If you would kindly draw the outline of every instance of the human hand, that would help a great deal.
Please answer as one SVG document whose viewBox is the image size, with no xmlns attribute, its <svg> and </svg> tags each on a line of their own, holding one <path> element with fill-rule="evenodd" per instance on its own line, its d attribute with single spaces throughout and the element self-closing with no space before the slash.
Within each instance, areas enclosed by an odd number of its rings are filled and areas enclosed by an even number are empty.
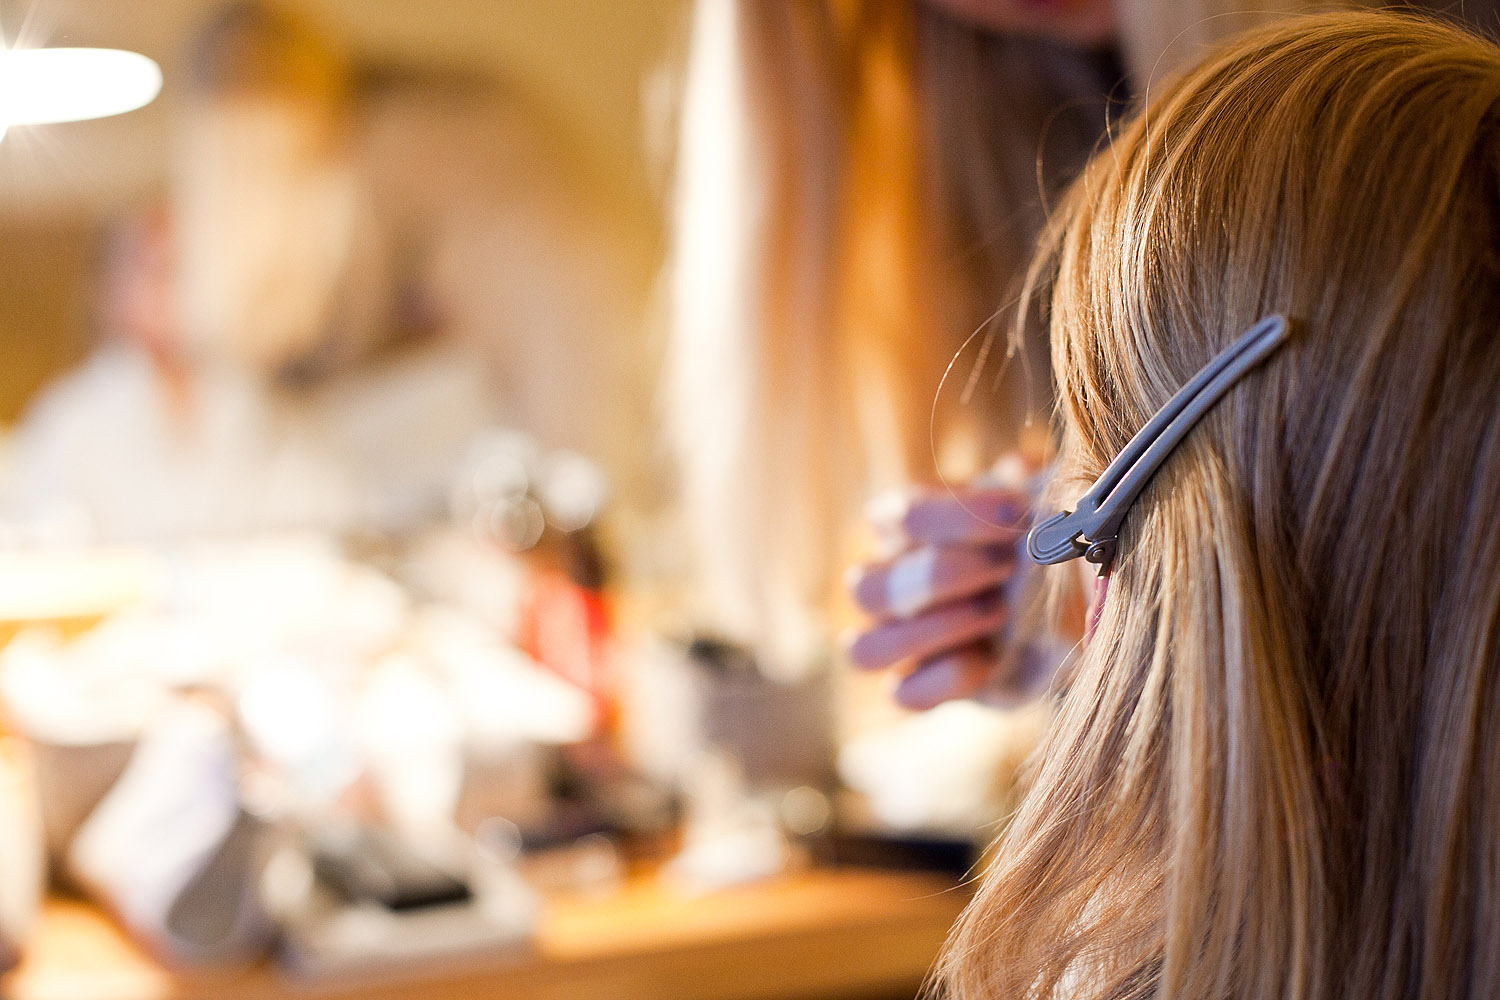
<svg viewBox="0 0 1500 1000">
<path fill-rule="evenodd" d="M 908 708 L 927 709 L 944 701 L 983 695 L 1020 695 L 1031 683 L 1021 676 L 1004 676 L 996 636 L 1007 624 L 1012 610 L 1004 591 L 1016 572 L 1019 544 L 1029 525 L 1030 499 L 1022 489 L 972 484 L 966 487 L 925 489 L 914 494 L 875 526 L 890 534 L 902 551 L 893 557 L 851 569 L 848 584 L 853 599 L 873 620 L 848 646 L 849 659 L 862 670 L 912 664 L 897 684 L 895 699 Z"/>
</svg>

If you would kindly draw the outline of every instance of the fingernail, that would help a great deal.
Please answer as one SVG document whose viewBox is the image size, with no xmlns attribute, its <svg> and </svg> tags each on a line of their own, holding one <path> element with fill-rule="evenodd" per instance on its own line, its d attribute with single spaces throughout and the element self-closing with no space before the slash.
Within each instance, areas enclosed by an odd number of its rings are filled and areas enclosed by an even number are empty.
<svg viewBox="0 0 1500 1000">
<path fill-rule="evenodd" d="M 928 546 L 900 557 L 892 565 L 886 578 L 886 598 L 889 609 L 898 617 L 909 618 L 926 607 L 932 600 L 932 582 L 936 551 Z"/>
<path fill-rule="evenodd" d="M 868 658 L 868 632 L 851 626 L 842 632 L 839 639 L 839 644 L 849 664 L 857 669 L 866 670 L 885 665 Z"/>
</svg>

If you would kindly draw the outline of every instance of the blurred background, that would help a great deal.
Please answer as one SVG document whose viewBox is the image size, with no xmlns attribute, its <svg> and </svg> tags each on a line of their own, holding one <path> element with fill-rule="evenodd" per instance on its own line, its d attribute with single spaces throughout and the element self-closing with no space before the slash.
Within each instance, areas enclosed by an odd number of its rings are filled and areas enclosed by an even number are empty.
<svg viewBox="0 0 1500 1000">
<path fill-rule="evenodd" d="M 858 525 L 826 541 L 813 575 L 766 560 L 768 604 L 753 551 L 765 520 L 708 508 L 749 467 L 743 425 L 758 418 L 711 401 L 766 396 L 753 356 L 730 360 L 755 308 L 723 284 L 763 248 L 724 208 L 755 204 L 762 157 L 784 155 L 742 114 L 761 76 L 736 56 L 739 12 L 729 3 L 426 3 L 8 0 L 0 4 L 0 256 L 0 747 L 0 948 L 13 998 L 233 996 L 911 996 L 964 897 L 959 884 L 996 812 L 1026 738 L 978 714 L 962 719 L 980 760 L 935 797 L 923 790 L 932 761 L 876 681 L 851 684 L 838 667 L 834 632 L 850 620 L 830 583 Z M 69 63 L 32 73 L 20 55 L 78 48 L 126 50 L 151 64 Z M 803 25 L 767 10 L 748 28 L 844 36 L 828 9 Z M 714 225 L 711 276 L 682 232 L 693 219 Z M 775 57 L 815 58 L 792 36 L 755 39 Z M 683 313 L 700 287 L 728 296 L 701 318 Z M 711 484 L 692 460 L 723 456 Z M 853 787 L 873 776 L 883 809 Z M 714 426 L 723 443 L 686 439 Z"/>
<path fill-rule="evenodd" d="M 634 0 L 130 0 L 0 0 L 0 925 L 0 994 L 15 1000 L 216 997 L 895 998 L 916 995 L 1046 720 L 1046 701 L 897 709 L 892 678 L 848 669 L 839 634 L 857 623 L 842 568 L 910 546 L 888 514 L 907 489 L 973 480 L 1031 490 L 1050 449 L 1047 347 L 1037 322 L 1013 324 L 1023 272 L 1049 205 L 1147 85 L 1227 33 L 1302 5 L 1023 0 Z M 998 664 L 1047 676 L 1077 637 L 1010 633 L 977 636 Z"/>
<path fill-rule="evenodd" d="M 514 123 L 574 175 L 572 195 L 613 216 L 600 226 L 638 301 L 661 254 L 660 196 L 642 150 L 649 110 L 642 102 L 653 78 L 684 41 L 686 2 L 640 3 L 623 10 L 607 4 L 505 5 L 460 2 L 439 5 L 311 2 L 294 6 L 342 50 L 339 57 L 389 67 L 473 77 L 503 92 Z M 11 44 L 116 47 L 146 53 L 161 65 L 165 82 L 159 99 L 131 116 L 76 123 L 60 134 L 21 129 L 1 148 L 6 264 L 3 268 L 6 358 L 0 413 L 11 423 L 44 381 L 80 360 L 88 345 L 87 311 L 103 230 L 167 189 L 175 116 L 191 99 L 192 44 L 220 6 L 210 2 L 147 2 L 127 7 L 106 2 L 7 3 L 0 5 L 0 27 Z"/>
</svg>

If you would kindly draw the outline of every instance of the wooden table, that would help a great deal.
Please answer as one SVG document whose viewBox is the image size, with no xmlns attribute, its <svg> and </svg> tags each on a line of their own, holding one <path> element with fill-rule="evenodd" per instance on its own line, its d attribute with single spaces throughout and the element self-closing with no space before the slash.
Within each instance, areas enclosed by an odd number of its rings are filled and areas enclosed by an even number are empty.
<svg viewBox="0 0 1500 1000">
<path fill-rule="evenodd" d="M 767 1000 L 774 998 L 885 998 L 913 994 L 967 897 L 946 879 L 928 875 L 851 870 L 815 870 L 708 896 L 686 898 L 649 877 L 630 881 L 610 897 L 550 899 L 533 945 L 526 950 L 478 964 L 374 981 L 309 984 L 291 979 L 270 965 L 224 975 L 174 974 L 143 954 L 105 916 L 84 903 L 50 900 L 21 967 L 0 982 L 0 994 L 9 1000 L 260 1000 L 267 998 L 483 1000 Z"/>
</svg>

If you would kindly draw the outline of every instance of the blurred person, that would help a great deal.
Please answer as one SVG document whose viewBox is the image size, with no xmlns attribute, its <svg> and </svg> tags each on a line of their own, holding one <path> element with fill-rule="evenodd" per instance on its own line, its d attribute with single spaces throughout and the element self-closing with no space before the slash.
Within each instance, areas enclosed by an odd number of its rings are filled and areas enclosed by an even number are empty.
<svg viewBox="0 0 1500 1000">
<path fill-rule="evenodd" d="M 16 512 L 48 534 L 83 540 L 147 540 L 271 528 L 344 528 L 372 518 L 356 506 L 371 499 L 371 483 L 358 481 L 358 426 L 373 414 L 350 412 L 360 394 L 341 384 L 331 393 L 319 375 L 362 355 L 394 324 L 388 254 L 351 154 L 353 71 L 346 58 L 308 26 L 273 7 L 231 7 L 202 34 L 193 54 L 188 105 L 178 125 L 170 199 L 114 236 L 102 266 L 101 348 L 82 367 L 43 393 L 18 430 L 10 485 Z M 421 414 L 408 403 L 386 431 L 399 429 Z M 457 395 L 474 407 L 485 394 L 476 385 Z M 378 417 L 393 401 L 378 398 L 365 408 Z M 484 419 L 472 413 L 459 418 L 465 429 Z M 380 453 L 379 433 L 362 451 Z"/>
<path fill-rule="evenodd" d="M 1018 810 L 941 962 L 940 995 L 956 998 L 1480 998 L 1500 991 L 1500 883 L 1497 879 L 1495 691 L 1500 612 L 1494 532 L 1500 434 L 1494 392 L 1500 373 L 1494 318 L 1500 305 L 1500 47 L 1414 16 L 1348 12 L 1298 18 L 1241 38 L 1159 90 L 1065 195 L 1028 284 L 1046 295 L 1062 443 L 1048 509 L 1067 508 L 1177 392 L 1271 313 L 1290 317 L 1289 331 L 1177 443 L 1126 513 L 1113 554 L 1101 551 L 1092 627 Z"/>
<path fill-rule="evenodd" d="M 1104 135 L 1109 93 L 1121 76 L 1107 33 L 1088 31 L 1067 39 L 993 32 L 931 5 L 910 3 L 735 4 L 704 0 L 697 7 L 684 89 L 675 194 L 665 421 L 679 474 L 700 622 L 755 649 L 770 672 L 792 677 L 827 659 L 826 616 L 836 589 L 834 569 L 851 556 L 861 502 L 871 491 L 912 482 L 936 461 L 948 476 L 977 473 L 980 457 L 1017 447 L 1032 407 L 1045 404 L 1047 389 L 1035 341 L 1024 346 L 993 390 L 984 377 L 984 420 L 949 391 L 934 407 L 935 393 L 954 352 L 1004 298 L 1042 220 L 1044 193 L 1055 190 Z"/>
<path fill-rule="evenodd" d="M 362 66 L 287 8 L 244 2 L 227 8 L 201 35 L 193 53 L 190 90 L 178 127 L 170 195 L 164 209 L 126 227 L 105 258 L 101 349 L 35 403 L 17 435 L 8 490 L 12 514 L 45 538 L 143 540 L 277 528 L 400 532 L 442 514 L 471 436 L 498 421 L 526 426 L 549 444 L 599 453 L 612 469 L 630 471 L 629 407 L 643 396 L 630 363 L 611 363 L 631 353 L 632 278 L 609 239 L 608 216 L 590 220 L 554 140 L 499 87 L 479 78 Z"/>
</svg>

